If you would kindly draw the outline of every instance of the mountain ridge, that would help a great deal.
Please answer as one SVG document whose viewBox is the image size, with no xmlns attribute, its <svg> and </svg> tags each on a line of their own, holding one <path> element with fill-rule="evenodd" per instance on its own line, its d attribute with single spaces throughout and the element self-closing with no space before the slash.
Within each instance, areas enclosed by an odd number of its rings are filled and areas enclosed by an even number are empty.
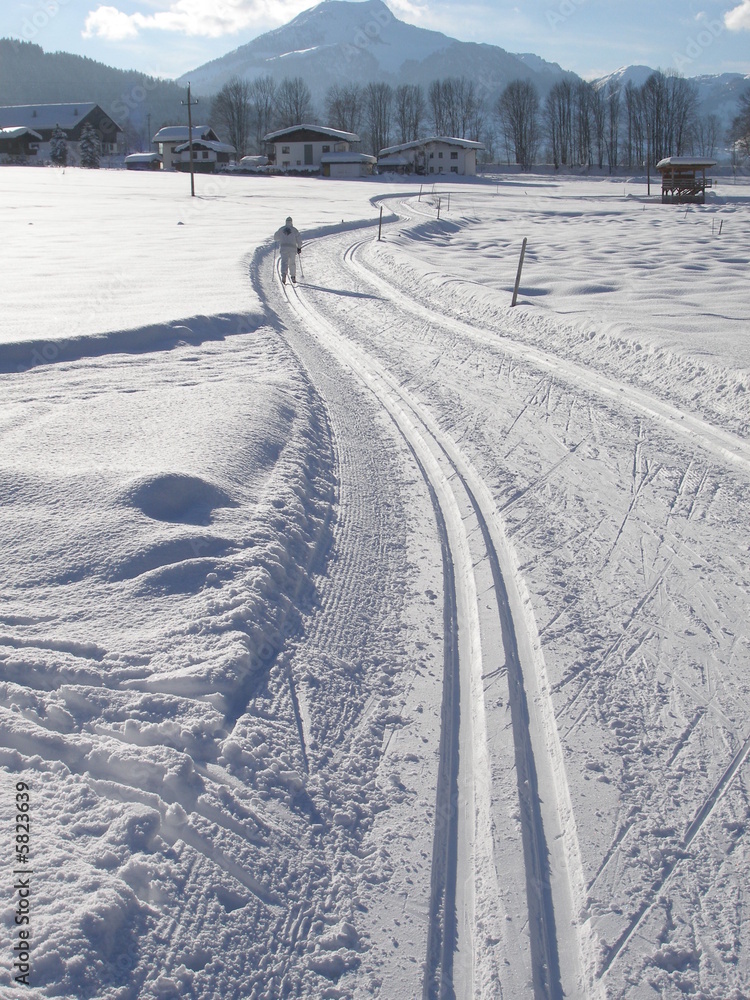
<svg viewBox="0 0 750 1000">
<path fill-rule="evenodd" d="M 427 85 L 435 78 L 466 75 L 469 66 L 484 96 L 496 97 L 511 79 L 533 79 L 543 95 L 559 78 L 576 76 L 532 54 L 517 57 L 498 46 L 486 43 L 464 42 L 437 31 L 416 26 L 397 18 L 382 0 L 325 0 L 299 14 L 287 24 L 265 33 L 245 44 L 178 77 L 178 82 L 185 84 L 189 81 L 197 92 L 217 92 L 233 75 L 248 80 L 267 74 L 278 81 L 285 76 L 303 76 L 312 92 L 314 100 L 320 101 L 332 83 L 348 82 L 355 67 L 360 82 L 417 83 Z"/>
</svg>

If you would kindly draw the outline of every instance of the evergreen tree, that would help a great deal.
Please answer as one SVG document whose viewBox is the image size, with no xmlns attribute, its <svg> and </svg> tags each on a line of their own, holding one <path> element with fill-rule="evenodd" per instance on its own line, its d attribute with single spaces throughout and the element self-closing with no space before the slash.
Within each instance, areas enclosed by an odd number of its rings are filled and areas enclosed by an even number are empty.
<svg viewBox="0 0 750 1000">
<path fill-rule="evenodd" d="M 92 169 L 98 169 L 100 165 L 101 145 L 97 132 L 90 123 L 87 123 L 82 130 L 80 144 L 80 158 L 82 167 Z"/>
<path fill-rule="evenodd" d="M 68 158 L 68 153 L 67 134 L 57 125 L 53 133 L 51 140 L 51 159 L 53 163 L 58 166 L 66 166 Z"/>
</svg>

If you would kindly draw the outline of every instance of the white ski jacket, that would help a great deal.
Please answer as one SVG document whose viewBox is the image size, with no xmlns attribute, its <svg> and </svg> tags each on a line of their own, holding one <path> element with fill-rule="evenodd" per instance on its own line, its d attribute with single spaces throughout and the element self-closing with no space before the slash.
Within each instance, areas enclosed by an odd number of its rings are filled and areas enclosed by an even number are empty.
<svg viewBox="0 0 750 1000">
<path fill-rule="evenodd" d="M 281 248 L 282 252 L 290 253 L 302 247 L 300 232 L 293 226 L 291 216 L 286 221 L 285 225 L 276 231 L 274 238 Z"/>
</svg>

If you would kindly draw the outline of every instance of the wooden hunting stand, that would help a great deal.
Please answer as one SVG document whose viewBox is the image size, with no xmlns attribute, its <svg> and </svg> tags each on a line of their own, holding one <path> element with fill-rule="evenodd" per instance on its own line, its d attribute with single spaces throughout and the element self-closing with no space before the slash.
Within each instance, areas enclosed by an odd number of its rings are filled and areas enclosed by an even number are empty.
<svg viewBox="0 0 750 1000">
<path fill-rule="evenodd" d="M 717 164 L 714 160 L 680 156 L 672 156 L 660 160 L 655 167 L 662 173 L 662 203 L 682 204 L 694 202 L 705 203 L 705 190 L 712 185 L 712 181 L 706 177 L 706 170 Z"/>
</svg>

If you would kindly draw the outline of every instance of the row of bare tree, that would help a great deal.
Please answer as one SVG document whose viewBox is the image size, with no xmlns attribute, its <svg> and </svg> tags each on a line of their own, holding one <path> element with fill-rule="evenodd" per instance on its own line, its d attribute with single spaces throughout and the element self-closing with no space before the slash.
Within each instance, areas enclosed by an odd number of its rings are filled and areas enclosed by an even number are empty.
<svg viewBox="0 0 750 1000">
<path fill-rule="evenodd" d="M 613 81 L 602 87 L 576 78 L 564 78 L 552 87 L 543 102 L 532 81 L 520 79 L 509 84 L 491 107 L 471 79 L 451 77 L 434 81 L 426 88 L 411 83 L 393 87 L 384 82 L 334 84 L 325 95 L 325 125 L 361 135 L 364 149 L 374 153 L 393 144 L 408 142 L 430 133 L 483 141 L 487 159 L 503 159 L 529 170 L 535 162 L 552 162 L 556 167 L 587 166 L 633 169 L 666 156 L 690 154 L 713 156 L 721 139 L 739 143 L 744 135 L 745 153 L 750 152 L 750 90 L 744 96 L 730 136 L 724 136 L 717 116 L 700 116 L 696 84 L 673 72 L 654 71 L 640 88 L 629 83 L 623 88 Z M 278 84 L 268 75 L 248 82 L 234 77 L 213 100 L 211 120 L 241 154 L 261 151 L 263 136 L 273 130 L 317 121 L 310 90 L 302 78 L 286 78 Z"/>
<path fill-rule="evenodd" d="M 623 88 L 612 81 L 600 88 L 587 81 L 565 79 L 554 85 L 543 103 L 530 81 L 516 81 L 507 87 L 496 104 L 507 158 L 527 169 L 542 155 L 557 167 L 579 165 L 607 167 L 612 171 L 622 166 L 631 169 L 670 155 L 696 154 L 708 157 L 713 156 L 722 137 L 720 121 L 715 115 L 700 116 L 696 84 L 675 73 L 655 71 L 640 88 L 629 83 Z"/>
<path fill-rule="evenodd" d="M 436 134 L 478 139 L 484 127 L 484 108 L 474 83 L 464 78 L 448 78 L 431 83 L 426 94 L 420 85 L 405 84 L 395 87 L 383 82 L 336 84 L 329 88 L 325 98 L 325 125 L 361 135 L 365 148 L 375 153 L 393 143 L 407 142 L 419 138 L 428 128 Z M 262 149 L 262 137 L 271 131 L 302 123 L 314 123 L 316 119 L 310 90 L 302 78 L 286 78 L 278 85 L 269 75 L 249 81 L 234 77 L 212 101 L 211 121 L 241 154 Z"/>
</svg>

